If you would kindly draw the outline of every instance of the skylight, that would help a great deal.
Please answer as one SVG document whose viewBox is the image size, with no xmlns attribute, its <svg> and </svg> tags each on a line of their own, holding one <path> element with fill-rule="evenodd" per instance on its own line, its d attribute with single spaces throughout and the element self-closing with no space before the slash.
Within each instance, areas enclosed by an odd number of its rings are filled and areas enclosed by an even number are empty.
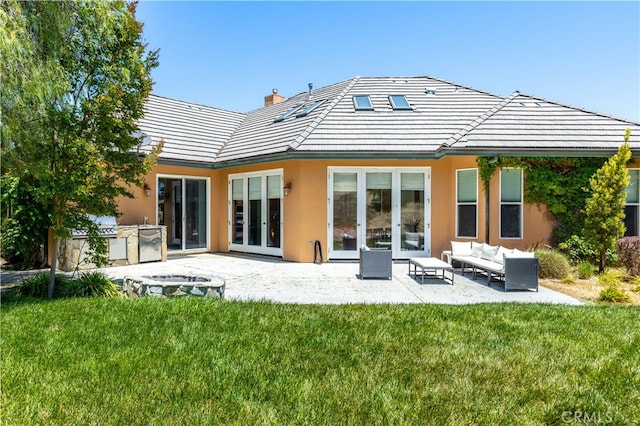
<svg viewBox="0 0 640 426">
<path fill-rule="evenodd" d="M 300 109 L 303 105 L 304 104 L 298 104 L 283 113 L 274 119 L 274 123 L 283 121 L 285 119 Z"/>
<path fill-rule="evenodd" d="M 373 111 L 374 109 L 371 101 L 369 96 L 367 95 L 358 95 L 353 97 L 353 101 L 354 105 L 356 111 L 362 110 L 366 110 Z"/>
<path fill-rule="evenodd" d="M 389 98 L 391 104 L 394 110 L 412 110 L 411 106 L 404 95 L 390 95 Z"/>
<path fill-rule="evenodd" d="M 323 103 L 326 101 L 324 100 L 317 100 L 309 105 L 297 114 L 296 113 L 296 118 L 304 117 Z"/>
</svg>

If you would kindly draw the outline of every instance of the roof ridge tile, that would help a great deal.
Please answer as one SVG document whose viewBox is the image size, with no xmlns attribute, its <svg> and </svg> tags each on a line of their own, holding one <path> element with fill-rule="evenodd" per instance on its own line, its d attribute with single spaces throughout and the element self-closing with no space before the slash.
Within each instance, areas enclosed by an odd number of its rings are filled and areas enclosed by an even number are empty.
<svg viewBox="0 0 640 426">
<path fill-rule="evenodd" d="M 342 91 L 331 102 L 313 121 L 313 122 L 308 125 L 294 141 L 290 143 L 287 151 L 293 151 L 299 148 L 311 133 L 328 114 L 337 104 L 347 94 L 360 78 L 358 75 L 352 79 Z"/>
<path fill-rule="evenodd" d="M 519 91 L 515 91 L 515 92 L 479 116 L 471 122 L 462 128 L 445 142 L 442 147 L 450 147 L 462 139 L 466 135 L 475 128 L 502 109 L 507 105 L 513 101 L 516 97 L 520 95 Z"/>
</svg>

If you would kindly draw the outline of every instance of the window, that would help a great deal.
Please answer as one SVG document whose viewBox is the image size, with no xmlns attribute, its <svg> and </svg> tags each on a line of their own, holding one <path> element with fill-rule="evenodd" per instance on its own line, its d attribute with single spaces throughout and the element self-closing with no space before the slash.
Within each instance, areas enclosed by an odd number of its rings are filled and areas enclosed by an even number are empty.
<svg viewBox="0 0 640 426">
<path fill-rule="evenodd" d="M 462 170 L 457 170 L 457 182 L 456 195 L 457 199 L 456 218 L 456 237 L 477 238 L 477 169 L 464 169 Z"/>
<path fill-rule="evenodd" d="M 500 238 L 522 238 L 522 169 L 502 169 L 500 173 Z"/>
<path fill-rule="evenodd" d="M 404 95 L 391 95 L 390 97 L 389 95 L 389 100 L 394 110 L 412 110 L 411 106 Z"/>
<path fill-rule="evenodd" d="M 324 100 L 319 100 L 312 103 L 305 108 L 297 114 L 296 113 L 296 118 L 300 118 L 305 116 L 315 109 L 323 103 L 326 101 Z"/>
<path fill-rule="evenodd" d="M 356 112 L 357 111 L 367 110 L 372 111 L 374 110 L 370 97 L 367 95 L 358 95 L 353 97 L 353 101 Z"/>
<path fill-rule="evenodd" d="M 625 228 L 626 226 L 625 236 L 640 236 L 640 231 L 639 227 L 640 221 L 640 169 L 629 169 L 630 183 L 627 189 L 627 196 L 626 205 L 624 209 L 625 215 Z"/>
<path fill-rule="evenodd" d="M 274 119 L 274 123 L 283 121 L 285 119 L 297 111 L 303 106 L 302 104 L 298 104 L 283 113 Z"/>
</svg>

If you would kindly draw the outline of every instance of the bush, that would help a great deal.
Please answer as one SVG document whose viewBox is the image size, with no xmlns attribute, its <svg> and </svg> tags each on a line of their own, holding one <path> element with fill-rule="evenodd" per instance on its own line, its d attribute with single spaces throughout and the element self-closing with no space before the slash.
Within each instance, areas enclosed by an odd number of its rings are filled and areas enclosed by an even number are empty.
<svg viewBox="0 0 640 426">
<path fill-rule="evenodd" d="M 73 279 L 63 275 L 56 275 L 55 282 L 54 297 L 91 297 L 95 296 L 112 297 L 117 296 L 122 294 L 120 287 L 109 279 L 104 274 L 97 272 L 83 273 L 79 279 Z M 48 295 L 49 272 L 40 272 L 34 276 L 23 279 L 17 289 L 19 294 L 23 296 L 46 299 Z"/>
<path fill-rule="evenodd" d="M 577 270 L 577 274 L 579 279 L 588 279 L 592 277 L 594 272 L 595 272 L 595 268 L 591 263 L 587 262 L 579 262 L 576 269 Z"/>
<path fill-rule="evenodd" d="M 556 251 L 543 249 L 541 250 L 536 250 L 534 255 L 538 258 L 539 268 L 539 277 L 544 278 L 563 279 L 569 276 L 571 267 L 566 257 L 561 253 Z"/>
<path fill-rule="evenodd" d="M 113 282 L 103 274 L 99 272 L 89 272 L 81 274 L 80 278 L 70 281 L 67 285 L 60 287 L 60 297 L 114 297 L 122 294 L 119 286 Z"/>
<path fill-rule="evenodd" d="M 601 285 L 609 287 L 619 285 L 622 277 L 618 273 L 608 270 L 598 276 L 598 281 Z"/>
<path fill-rule="evenodd" d="M 591 261 L 597 258 L 597 252 L 582 238 L 576 235 L 573 235 L 565 241 L 558 244 L 558 250 L 567 256 L 573 264 L 577 264 L 581 262 Z"/>
<path fill-rule="evenodd" d="M 21 295 L 29 297 L 40 298 L 47 298 L 48 296 L 49 273 L 42 271 L 33 276 L 25 278 L 21 281 L 18 290 Z M 71 280 L 69 277 L 62 275 L 55 275 L 55 294 L 57 295 L 61 288 L 63 288 L 68 285 Z"/>
<path fill-rule="evenodd" d="M 625 237 L 617 240 L 617 248 L 620 261 L 626 268 L 629 274 L 635 276 L 640 276 L 640 237 Z"/>
<path fill-rule="evenodd" d="M 616 303 L 629 303 L 630 299 L 629 295 L 622 290 L 616 287 L 612 286 L 608 286 L 601 291 L 600 296 L 600 300 L 602 301 Z"/>
<path fill-rule="evenodd" d="M 583 238 L 573 234 L 570 238 L 558 244 L 557 250 L 566 255 L 572 264 L 577 265 L 582 262 L 597 263 L 599 262 L 598 252 Z M 617 252 L 613 250 L 607 250 L 606 254 L 607 264 L 610 265 L 616 265 L 619 261 L 619 257 Z"/>
</svg>

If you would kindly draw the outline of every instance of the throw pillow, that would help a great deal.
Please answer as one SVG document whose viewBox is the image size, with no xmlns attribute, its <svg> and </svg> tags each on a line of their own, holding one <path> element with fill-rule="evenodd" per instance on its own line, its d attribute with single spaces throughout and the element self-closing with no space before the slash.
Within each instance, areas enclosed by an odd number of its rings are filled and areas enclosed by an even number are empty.
<svg viewBox="0 0 640 426">
<path fill-rule="evenodd" d="M 482 255 L 482 251 L 484 244 L 484 243 L 471 242 L 471 255 L 474 257 L 480 258 Z"/>
<path fill-rule="evenodd" d="M 484 259 L 492 261 L 495 257 L 499 247 L 486 244 L 485 244 L 483 248 L 481 258 Z"/>
<path fill-rule="evenodd" d="M 455 256 L 470 256 L 471 254 L 471 243 L 469 242 L 461 242 L 451 241 L 451 247 L 452 255 Z"/>
</svg>

